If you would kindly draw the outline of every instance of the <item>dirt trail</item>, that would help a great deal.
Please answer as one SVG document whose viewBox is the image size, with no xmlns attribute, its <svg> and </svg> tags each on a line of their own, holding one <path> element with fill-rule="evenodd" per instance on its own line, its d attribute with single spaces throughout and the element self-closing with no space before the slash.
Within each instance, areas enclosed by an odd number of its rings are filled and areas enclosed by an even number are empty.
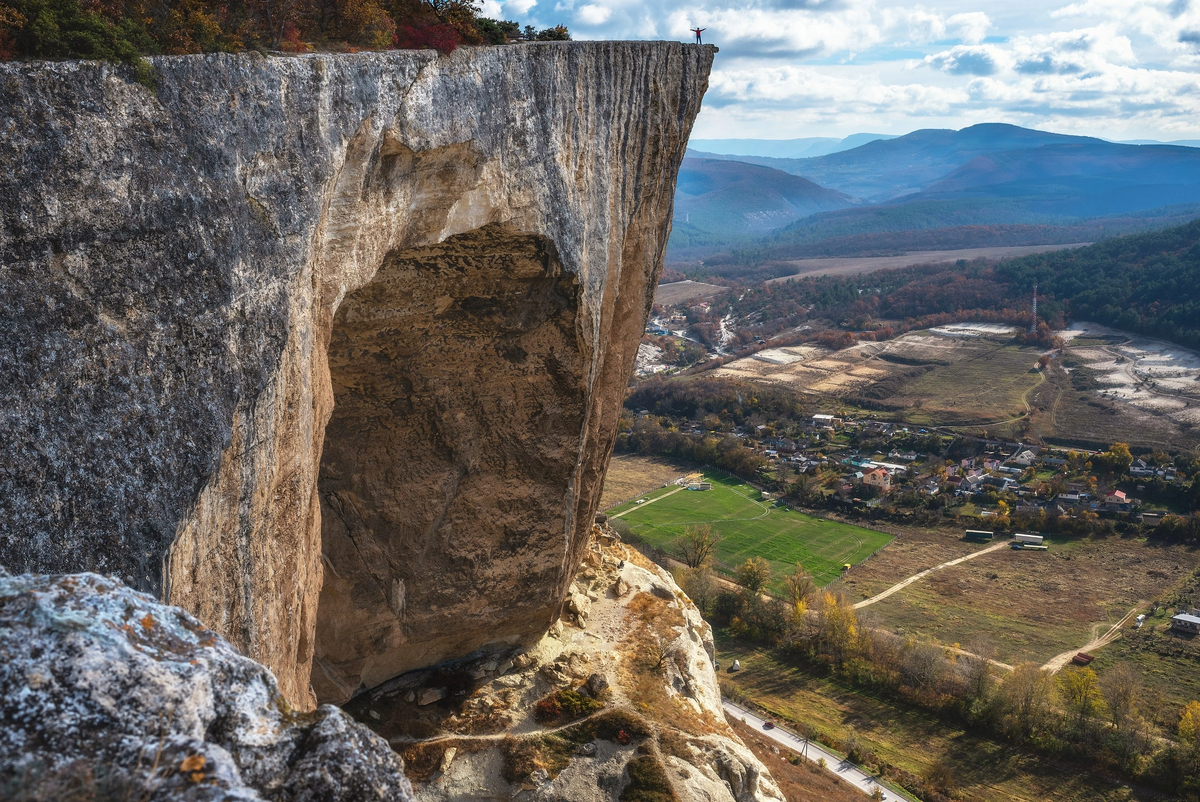
<svg viewBox="0 0 1200 802">
<path fill-rule="evenodd" d="M 920 572 L 910 577 L 874 596 L 854 604 L 854 609 L 860 609 L 871 605 L 888 597 L 934 572 L 945 568 L 954 566 L 988 553 L 1011 547 L 1008 542 L 1001 542 L 957 559 L 945 562 Z"/>
<path fill-rule="evenodd" d="M 1139 601 L 1137 605 L 1129 611 L 1115 624 L 1103 634 L 1081 647 L 1073 649 L 1058 655 L 1043 665 L 1043 669 L 1055 674 L 1069 664 L 1074 656 L 1081 652 L 1088 652 L 1103 647 L 1120 637 L 1123 628 L 1137 613 L 1145 605 L 1145 601 Z"/>
<path fill-rule="evenodd" d="M 619 513 L 609 514 L 608 518 L 618 518 L 626 514 L 635 510 L 641 509 L 647 506 L 672 495 L 685 489 L 685 486 L 681 486 L 673 490 L 658 497 Z"/>
</svg>

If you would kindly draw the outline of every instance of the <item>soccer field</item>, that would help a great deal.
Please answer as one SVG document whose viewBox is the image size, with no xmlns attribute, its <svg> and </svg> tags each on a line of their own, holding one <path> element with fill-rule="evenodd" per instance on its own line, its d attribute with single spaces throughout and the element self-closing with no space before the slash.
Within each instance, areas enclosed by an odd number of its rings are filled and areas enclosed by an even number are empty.
<svg viewBox="0 0 1200 802">
<path fill-rule="evenodd" d="M 693 491 L 671 487 L 656 490 L 640 497 L 648 501 L 639 505 L 636 501 L 621 505 L 609 511 L 609 516 L 622 518 L 630 524 L 634 533 L 654 545 L 671 552 L 672 543 L 689 525 L 708 524 L 723 536 L 716 553 L 715 568 L 722 573 L 731 574 L 749 557 L 761 556 L 770 563 L 777 581 L 790 574 L 798 561 L 812 573 L 817 584 L 824 585 L 839 577 L 844 563 L 859 563 L 893 539 L 887 534 L 786 509 L 758 500 L 759 492 L 735 479 L 707 474 L 704 480 L 712 482 L 713 490 Z"/>
</svg>

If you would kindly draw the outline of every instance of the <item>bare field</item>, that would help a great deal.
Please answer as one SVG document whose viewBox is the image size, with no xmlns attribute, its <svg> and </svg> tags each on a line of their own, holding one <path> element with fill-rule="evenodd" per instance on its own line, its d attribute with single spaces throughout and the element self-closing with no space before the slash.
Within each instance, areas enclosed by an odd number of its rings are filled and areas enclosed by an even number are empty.
<svg viewBox="0 0 1200 802">
<path fill-rule="evenodd" d="M 660 457 L 629 455 L 614 455 L 605 478 L 599 509 L 607 509 L 657 488 L 681 476 L 697 472 L 698 469 L 694 466 Z"/>
<path fill-rule="evenodd" d="M 712 373 L 716 376 L 728 376 L 768 384 L 785 385 L 802 392 L 846 398 L 867 398 L 898 412 L 909 422 L 920 425 L 990 425 L 1020 418 L 1028 412 L 1027 395 L 1044 380 L 1041 374 L 1033 370 L 1040 352 L 1006 344 L 1010 328 L 957 326 L 940 331 L 914 332 L 884 343 L 862 342 L 834 352 L 808 345 L 771 349 L 734 361 Z"/>
<path fill-rule="evenodd" d="M 1118 442 L 1167 450 L 1200 448 L 1200 355 L 1180 347 L 1087 324 L 1065 334 L 1073 341 L 1045 372 L 1034 370 L 1041 351 L 1011 344 L 1011 327 L 982 324 L 955 324 L 907 334 L 883 343 L 861 342 L 835 352 L 811 344 L 774 348 L 731 362 L 711 373 L 831 398 L 863 409 L 867 415 L 888 417 L 917 426 L 984 427 L 997 436 L 1099 448 Z"/>
<path fill-rule="evenodd" d="M 794 260 L 784 263 L 795 268 L 794 274 L 769 280 L 768 283 L 780 282 L 801 276 L 844 275 L 855 275 L 885 269 L 901 268 L 921 264 L 952 263 L 960 259 L 970 260 L 983 258 L 996 260 L 1085 246 L 1091 243 L 1075 243 L 1071 244 L 1024 246 L 1009 246 L 936 251 L 919 251 L 897 256 L 875 257 L 835 257 Z"/>
<path fill-rule="evenodd" d="M 693 300 L 699 300 L 709 298 L 728 291 L 727 287 L 689 280 L 687 280 L 665 284 L 658 285 L 655 294 L 655 302 L 665 306 L 671 306 Z"/>
<path fill-rule="evenodd" d="M 1029 660 L 1042 664 L 1059 653 L 1082 646 L 1116 622 L 1138 603 L 1152 599 L 1200 563 L 1200 553 L 1185 548 L 1150 545 L 1143 541 L 1116 538 L 1066 541 L 1053 538 L 1049 552 L 996 551 L 935 573 L 866 609 L 877 624 L 889 630 L 936 640 L 946 645 L 965 644 L 982 635 L 997 648 L 997 659 L 1010 665 Z M 979 544 L 964 544 L 957 548 L 934 536 L 924 542 L 895 541 L 909 550 L 889 546 L 842 581 L 855 598 L 880 591 L 888 578 L 893 583 L 924 568 L 929 561 L 940 562 L 980 548 Z M 937 560 L 938 547 L 945 547 L 945 556 Z"/>
<path fill-rule="evenodd" d="M 906 528 L 890 532 L 898 535 L 889 545 L 847 573 L 832 587 L 843 592 L 854 602 L 869 598 L 908 577 L 947 561 L 964 556 L 987 546 L 963 541 L 961 528 L 947 529 Z"/>
</svg>

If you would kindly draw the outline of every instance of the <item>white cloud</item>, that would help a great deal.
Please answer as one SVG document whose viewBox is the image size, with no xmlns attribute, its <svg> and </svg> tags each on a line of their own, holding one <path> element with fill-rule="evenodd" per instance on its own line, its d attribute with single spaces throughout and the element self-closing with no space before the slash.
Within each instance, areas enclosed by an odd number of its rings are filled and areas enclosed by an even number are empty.
<svg viewBox="0 0 1200 802">
<path fill-rule="evenodd" d="M 506 16 L 510 16 L 523 17 L 537 4 L 537 0 L 505 0 L 504 5 L 504 9 Z"/>
<path fill-rule="evenodd" d="M 479 0 L 480 12 L 482 16 L 489 18 L 499 18 L 503 16 L 503 10 L 499 0 Z"/>
<path fill-rule="evenodd" d="M 970 12 L 951 15 L 946 21 L 947 28 L 955 32 L 962 41 L 968 44 L 977 44 L 983 40 L 992 26 L 992 22 L 986 13 L 980 12 Z"/>
<path fill-rule="evenodd" d="M 704 40 L 720 48 L 698 130 L 713 136 L 777 137 L 876 131 L 896 133 L 932 125 L 955 127 L 990 120 L 1124 138 L 1200 138 L 1200 0 L 903 0 L 542 0 L 503 0 L 506 17 L 542 27 L 567 22 L 578 39 L 664 38 L 691 41 L 690 27 L 705 27 Z"/>
<path fill-rule="evenodd" d="M 582 6 L 577 13 L 577 18 L 581 22 L 587 25 L 601 25 L 607 21 L 612 16 L 612 9 L 595 3 Z"/>
</svg>

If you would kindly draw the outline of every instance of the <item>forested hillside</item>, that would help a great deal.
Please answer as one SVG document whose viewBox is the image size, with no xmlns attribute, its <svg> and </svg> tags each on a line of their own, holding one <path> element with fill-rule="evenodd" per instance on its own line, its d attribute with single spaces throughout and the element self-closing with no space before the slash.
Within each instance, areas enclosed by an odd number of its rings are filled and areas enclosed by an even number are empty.
<svg viewBox="0 0 1200 802">
<path fill-rule="evenodd" d="M 1195 347 L 1200 347 L 1200 219 L 1185 226 L 1146 234 L 1115 238 L 1085 248 L 1028 256 L 1002 263 L 994 270 L 996 279 L 1016 291 L 1037 282 L 1040 291 L 1067 303 L 1070 314 L 1075 318 L 1092 320 L 1135 332 L 1157 336 Z"/>
<path fill-rule="evenodd" d="M 705 232 L 734 235 L 750 232 L 765 232 L 816 212 L 842 209 L 855 204 L 855 200 L 839 192 L 819 186 L 803 178 L 776 170 L 735 161 L 711 160 L 688 157 L 684 159 L 677 181 L 675 219 Z"/>
<path fill-rule="evenodd" d="M 1167 339 L 1192 347 L 1200 347 L 1200 219 L 1163 231 L 1112 238 L 1088 247 L 1022 257 L 993 265 L 960 263 L 954 266 L 920 266 L 848 277 L 814 277 L 755 287 L 737 300 L 735 311 L 742 316 L 757 314 L 764 320 L 820 315 L 860 329 L 879 319 L 911 319 L 925 316 L 977 312 L 1014 321 L 1024 320 L 1035 282 L 1038 286 L 1040 318 L 1058 327 L 1069 317 L 1102 323 L 1130 331 Z"/>
</svg>

